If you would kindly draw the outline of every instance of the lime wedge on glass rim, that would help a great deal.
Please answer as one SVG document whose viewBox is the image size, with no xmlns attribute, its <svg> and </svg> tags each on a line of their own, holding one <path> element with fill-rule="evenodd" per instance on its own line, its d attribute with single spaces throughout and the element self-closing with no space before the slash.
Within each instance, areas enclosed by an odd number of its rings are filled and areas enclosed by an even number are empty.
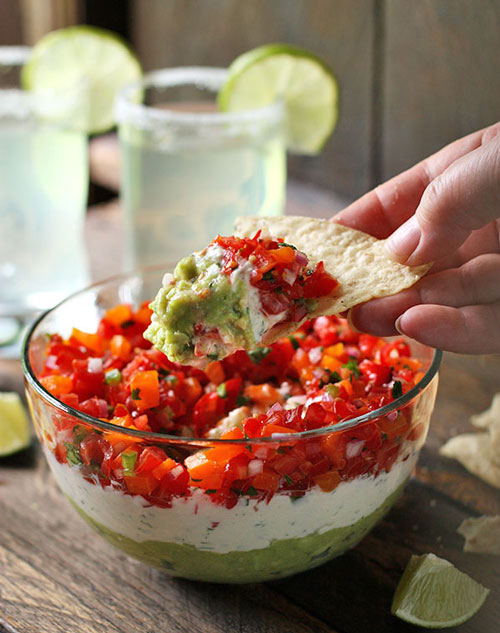
<svg viewBox="0 0 500 633">
<path fill-rule="evenodd" d="M 31 442 L 30 426 L 26 412 L 19 395 L 15 392 L 0 392 L 0 458 L 9 455 L 28 447 Z"/>
<path fill-rule="evenodd" d="M 293 153 L 314 155 L 319 153 L 335 128 L 338 116 L 338 102 L 339 92 L 338 83 L 333 73 L 322 60 L 309 51 L 286 44 L 269 44 L 251 50 L 238 57 L 229 67 L 227 80 L 218 95 L 218 105 L 220 110 L 234 112 L 266 106 L 279 99 L 283 99 L 286 112 L 287 138 L 287 148 Z"/>
<path fill-rule="evenodd" d="M 42 103 L 41 115 L 48 119 L 66 122 L 90 135 L 107 131 L 115 125 L 113 110 L 115 96 L 124 85 L 139 78 L 142 74 L 140 63 L 125 41 L 112 32 L 94 27 L 80 25 L 57 30 L 49 33 L 39 40 L 32 50 L 30 57 L 23 68 L 21 78 L 23 88 L 33 93 Z"/>
<path fill-rule="evenodd" d="M 444 628 L 456 626 L 468 620 L 477 612 L 484 602 L 490 591 L 456 568 L 448 561 L 431 554 L 419 556 L 412 556 L 397 587 L 390 612 L 407 622 L 426 628 Z"/>
</svg>

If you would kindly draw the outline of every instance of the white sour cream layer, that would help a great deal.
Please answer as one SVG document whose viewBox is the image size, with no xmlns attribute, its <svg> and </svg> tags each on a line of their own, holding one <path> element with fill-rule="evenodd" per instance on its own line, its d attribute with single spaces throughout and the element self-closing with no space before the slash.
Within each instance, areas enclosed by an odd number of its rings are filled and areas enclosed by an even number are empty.
<svg viewBox="0 0 500 633">
<path fill-rule="evenodd" d="M 62 491 L 89 516 L 110 530 L 139 542 L 152 541 L 193 545 L 199 549 L 221 553 L 267 548 L 274 540 L 299 538 L 333 529 L 352 525 L 375 512 L 398 487 L 410 476 L 417 459 L 417 454 L 395 464 L 390 473 L 382 473 L 377 477 L 367 476 L 341 483 L 334 491 L 327 493 L 316 487 L 306 492 L 305 496 L 295 501 L 284 495 L 275 495 L 269 503 L 243 499 L 233 508 L 229 509 L 212 503 L 206 494 L 197 489 L 189 498 L 175 498 L 171 508 L 161 508 L 149 505 L 141 496 L 131 496 L 110 487 L 104 489 L 99 485 L 93 485 L 82 478 L 77 467 L 58 463 L 53 454 L 46 450 L 48 462 Z"/>
</svg>

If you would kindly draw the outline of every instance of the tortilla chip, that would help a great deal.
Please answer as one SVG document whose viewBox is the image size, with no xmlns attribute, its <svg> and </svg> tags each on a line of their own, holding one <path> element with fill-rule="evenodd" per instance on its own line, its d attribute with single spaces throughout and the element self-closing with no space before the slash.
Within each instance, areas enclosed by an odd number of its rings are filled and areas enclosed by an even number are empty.
<svg viewBox="0 0 500 633">
<path fill-rule="evenodd" d="M 412 285 L 429 270 L 431 264 L 413 267 L 400 264 L 390 259 L 386 253 L 384 246 L 384 241 L 367 234 L 327 220 L 295 216 L 283 216 L 279 217 L 245 217 L 237 218 L 235 224 L 235 235 L 241 237 L 252 237 L 259 230 L 274 237 L 280 237 L 306 254 L 313 266 L 323 260 L 326 271 L 339 281 L 341 287 L 330 296 L 321 298 L 316 310 L 308 315 L 308 319 L 323 315 L 338 314 L 356 305 L 374 298 L 392 295 Z M 265 344 L 297 329 L 298 323 L 276 325 L 269 340 L 264 339 Z"/>
<path fill-rule="evenodd" d="M 500 555 L 500 515 L 494 516 L 483 516 L 475 518 L 469 518 L 464 520 L 457 529 L 457 532 L 465 538 L 464 548 L 464 552 L 483 553 L 495 555 Z"/>
<path fill-rule="evenodd" d="M 441 455 L 455 459 L 461 463 L 470 472 L 496 488 L 500 488 L 500 454 L 492 445 L 491 439 L 489 433 L 473 433 L 469 434 L 462 434 L 450 439 L 439 451 Z"/>
<path fill-rule="evenodd" d="M 494 396 L 490 408 L 480 414 L 471 417 L 471 421 L 474 426 L 486 430 L 486 432 L 460 435 L 451 439 L 440 449 L 440 453 L 445 456 L 457 459 L 465 468 L 491 485 L 500 488 L 500 393 Z"/>
<path fill-rule="evenodd" d="M 500 426 L 500 393 L 497 393 L 493 398 L 492 402 L 489 408 L 482 413 L 472 416 L 471 419 L 472 424 L 478 428 L 487 429 L 496 426 Z"/>
</svg>

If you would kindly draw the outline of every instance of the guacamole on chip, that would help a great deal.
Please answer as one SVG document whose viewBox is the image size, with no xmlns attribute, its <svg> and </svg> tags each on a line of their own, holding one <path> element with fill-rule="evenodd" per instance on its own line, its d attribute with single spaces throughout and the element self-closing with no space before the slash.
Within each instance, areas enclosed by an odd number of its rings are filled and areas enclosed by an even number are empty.
<svg viewBox="0 0 500 633">
<path fill-rule="evenodd" d="M 154 315 L 144 336 L 172 360 L 186 364 L 201 363 L 222 358 L 239 349 L 252 349 L 272 343 L 281 337 L 293 333 L 304 321 L 318 316 L 336 314 L 372 298 L 393 294 L 413 284 L 428 270 L 428 266 L 410 267 L 393 262 L 385 253 L 382 241 L 364 233 L 329 221 L 293 216 L 272 218 L 250 217 L 237 219 L 235 236 L 225 237 L 217 236 L 205 249 L 187 256 L 178 263 L 173 273 L 165 275 L 162 287 L 151 305 Z"/>
</svg>

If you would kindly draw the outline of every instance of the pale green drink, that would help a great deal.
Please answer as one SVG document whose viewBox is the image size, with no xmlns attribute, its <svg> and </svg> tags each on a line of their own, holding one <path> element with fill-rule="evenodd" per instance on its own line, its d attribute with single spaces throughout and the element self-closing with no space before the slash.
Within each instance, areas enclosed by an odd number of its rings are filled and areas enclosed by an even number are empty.
<svg viewBox="0 0 500 633">
<path fill-rule="evenodd" d="M 205 68 L 182 68 L 149 73 L 141 84 L 144 96 L 152 105 L 140 105 L 133 102 L 138 93 L 137 86 L 129 87 L 118 99 L 117 113 L 120 124 L 122 183 L 126 244 L 126 266 L 130 268 L 179 259 L 193 250 L 201 249 L 218 234 L 232 235 L 234 218 L 243 215 L 277 215 L 283 212 L 285 195 L 286 165 L 282 105 L 278 103 L 256 110 L 231 114 L 216 112 L 214 102 L 216 91 L 224 82 L 226 70 Z"/>
<path fill-rule="evenodd" d="M 88 275 L 83 229 L 87 198 L 88 178 L 87 138 L 84 132 L 73 129 L 69 123 L 48 122 L 47 116 L 79 98 L 79 93 L 34 95 L 20 89 L 18 85 L 20 68 L 29 55 L 30 49 L 0 46 L 0 218 L 0 316 L 27 317 L 40 310 L 50 308 L 70 293 L 87 283 Z"/>
</svg>

